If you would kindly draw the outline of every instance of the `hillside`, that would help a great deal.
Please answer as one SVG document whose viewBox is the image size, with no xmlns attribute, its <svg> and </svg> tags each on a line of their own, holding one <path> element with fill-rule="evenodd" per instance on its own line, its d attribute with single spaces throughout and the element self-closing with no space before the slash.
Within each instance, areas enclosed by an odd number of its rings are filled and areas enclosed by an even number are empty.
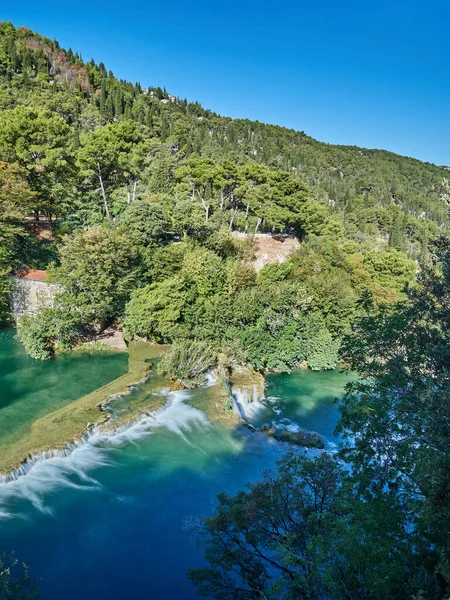
<svg viewBox="0 0 450 600">
<path fill-rule="evenodd" d="M 447 224 L 447 209 L 442 200 L 443 182 L 448 175 L 447 169 L 381 150 L 369 150 L 356 147 L 330 145 L 314 140 L 303 133 L 276 126 L 245 120 L 233 120 L 204 109 L 198 104 L 175 98 L 160 88 L 143 89 L 139 83 L 133 84 L 116 78 L 102 63 L 84 62 L 76 52 L 62 50 L 57 43 L 21 27 L 16 30 L 11 24 L 3 23 L 0 29 L 0 108 L 4 110 L 20 106 L 45 108 L 62 117 L 67 124 L 79 132 L 93 129 L 98 125 L 127 118 L 145 126 L 152 139 L 160 141 L 168 151 L 166 169 L 195 154 L 213 157 L 217 162 L 228 158 L 240 162 L 252 161 L 289 172 L 305 181 L 312 188 L 315 198 L 324 204 L 343 221 L 348 235 L 359 240 L 371 236 L 396 236 L 395 244 L 404 246 L 409 251 L 436 229 L 428 221 L 441 228 Z M 154 155 L 162 148 L 153 148 Z"/>
<path fill-rule="evenodd" d="M 0 313 L 8 319 L 9 274 L 17 268 L 51 269 L 51 277 L 66 288 L 55 308 L 20 323 L 20 332 L 31 354 L 44 358 L 117 320 L 125 325 L 127 335 L 172 343 L 198 342 L 228 355 L 231 362 L 245 363 L 261 370 L 288 370 L 307 360 L 315 369 L 335 366 L 340 340 L 361 310 L 360 297 L 370 297 L 375 304 L 393 303 L 403 298 L 403 287 L 414 280 L 418 262 L 429 263 L 432 239 L 447 229 L 448 169 L 383 151 L 328 145 L 290 129 L 244 120 L 232 120 L 175 97 L 159 87 L 145 88 L 116 78 L 102 63 L 86 62 L 77 53 L 22 27 L 0 24 Z M 283 251 L 283 265 L 257 263 L 258 273 L 253 269 L 255 250 L 251 241 L 261 233 L 297 238 L 290 257 Z M 256 246 L 263 262 L 272 262 L 270 252 Z M 46 217 L 47 236 L 38 235 L 44 228 L 33 223 Z"/>
</svg>

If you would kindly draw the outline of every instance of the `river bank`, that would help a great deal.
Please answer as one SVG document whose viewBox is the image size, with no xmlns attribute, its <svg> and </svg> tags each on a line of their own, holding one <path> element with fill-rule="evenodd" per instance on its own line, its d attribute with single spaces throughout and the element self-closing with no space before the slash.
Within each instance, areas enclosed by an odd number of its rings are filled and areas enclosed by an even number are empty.
<svg viewBox="0 0 450 600">
<path fill-rule="evenodd" d="M 170 387 L 170 383 L 156 372 L 156 363 L 170 347 L 135 341 L 127 346 L 127 372 L 88 393 L 67 403 L 59 409 L 51 411 L 31 422 L 26 430 L 12 442 L 0 444 L 0 481 L 8 482 L 28 472 L 36 463 L 57 456 L 68 456 L 72 451 L 96 436 L 113 436 L 137 425 L 163 407 L 168 398 L 162 392 Z M 207 385 L 189 399 L 191 406 L 201 411 L 210 422 L 226 419 L 234 427 L 245 424 L 253 431 L 259 431 L 277 440 L 303 446 L 324 447 L 324 442 L 319 434 L 308 432 L 285 423 L 275 423 L 267 407 L 262 401 L 265 397 L 266 379 L 260 374 L 244 368 L 237 368 L 224 376 L 220 371 L 207 377 Z M 107 361 L 114 356 L 115 350 L 104 348 L 101 352 Z M 150 380 L 143 395 L 138 386 L 150 376 Z M 260 422 L 254 419 L 257 413 L 265 414 L 266 421 Z M 83 356 L 84 349 L 68 355 L 66 359 L 76 356 Z M 60 357 L 46 365 L 50 368 L 62 361 Z"/>
<path fill-rule="evenodd" d="M 136 385 L 147 377 L 156 359 L 160 357 L 167 347 L 151 345 L 141 342 L 131 342 L 128 348 L 128 371 L 124 374 L 93 391 L 42 417 L 33 422 L 26 433 L 9 445 L 3 446 L 0 455 L 0 474 L 7 475 L 22 466 L 34 456 L 47 453 L 55 450 L 63 450 L 69 445 L 84 437 L 89 429 L 101 426 L 108 422 L 109 414 L 101 409 L 101 405 L 110 398 L 117 395 L 126 394 L 132 386 Z M 165 383 L 161 382 L 161 389 Z"/>
</svg>

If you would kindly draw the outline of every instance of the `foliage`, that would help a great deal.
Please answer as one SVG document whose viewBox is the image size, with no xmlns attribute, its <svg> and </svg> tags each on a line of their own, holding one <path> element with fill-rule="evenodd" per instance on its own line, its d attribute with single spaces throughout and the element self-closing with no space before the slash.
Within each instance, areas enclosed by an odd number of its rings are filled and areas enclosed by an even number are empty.
<svg viewBox="0 0 450 600">
<path fill-rule="evenodd" d="M 166 213 L 162 207 L 156 203 L 143 199 L 136 201 L 129 205 L 123 213 L 120 219 L 120 224 L 132 242 L 138 246 L 146 246 L 152 242 L 159 242 L 164 239 L 166 233 L 170 228 L 170 221 Z"/>
<path fill-rule="evenodd" d="M 0 600 L 37 600 L 40 596 L 36 583 L 30 576 L 28 567 L 22 564 L 22 573 L 20 569 L 17 559 L 12 555 L 1 554 L 0 557 Z"/>
<path fill-rule="evenodd" d="M 158 365 L 158 371 L 162 374 L 183 387 L 191 388 L 203 384 L 205 380 L 206 373 L 216 365 L 217 358 L 211 346 L 205 342 L 193 340 L 185 340 L 173 345 L 169 353 L 165 354 Z"/>
<path fill-rule="evenodd" d="M 340 431 L 345 435 L 340 457 L 324 454 L 313 460 L 297 454 L 286 455 L 278 464 L 277 471 L 233 497 L 220 493 L 214 516 L 191 521 L 187 527 L 205 549 L 206 567 L 191 570 L 189 574 L 202 596 L 224 600 L 277 599 L 368 599 L 375 600 L 413 598 L 445 599 L 450 591 L 449 555 L 450 499 L 450 406 L 449 401 L 450 243 L 446 237 L 436 241 L 435 265 L 423 271 L 417 286 L 408 290 L 406 299 L 392 307 L 376 307 L 369 292 L 358 303 L 364 313 L 344 341 L 343 354 L 349 368 L 360 376 L 349 384 L 341 409 Z M 340 459 L 345 459 L 351 468 L 345 468 Z"/>
<path fill-rule="evenodd" d="M 219 495 L 217 508 L 213 516 L 188 522 L 188 530 L 204 547 L 208 566 L 190 570 L 189 575 L 203 597 L 221 599 L 248 600 L 260 598 L 271 600 L 306 598 L 316 600 L 323 598 L 340 599 L 370 598 L 374 600 L 411 597 L 424 591 L 423 583 L 432 584 L 426 591 L 433 591 L 432 574 L 428 581 L 420 567 L 420 559 L 408 550 L 413 535 L 402 531 L 397 521 L 400 504 L 390 497 L 385 503 L 362 502 L 354 493 L 351 478 L 334 456 L 323 453 L 313 460 L 298 454 L 286 454 L 279 463 L 275 474 L 267 473 L 262 481 L 250 485 L 248 490 L 231 497 L 224 493 Z"/>
<path fill-rule="evenodd" d="M 124 121 L 116 124 L 108 124 L 87 132 L 81 136 L 78 157 L 78 164 L 80 172 L 93 187 L 100 190 L 106 216 L 110 217 L 110 210 L 108 194 L 113 187 L 121 184 L 126 186 L 129 204 L 135 198 L 138 177 L 142 169 L 145 153 L 147 148 L 144 137 L 136 124 L 130 121 Z"/>
<path fill-rule="evenodd" d="M 137 278 L 136 252 L 126 236 L 116 229 L 109 229 L 105 227 L 96 226 L 86 230 L 80 230 L 69 236 L 65 236 L 60 251 L 60 266 L 55 269 L 52 275 L 53 280 L 63 285 L 65 290 L 61 295 L 60 302 L 69 309 L 78 311 L 81 320 L 88 325 L 98 324 L 101 330 L 111 321 L 120 316 Z"/>
<path fill-rule="evenodd" d="M 182 311 L 188 303 L 189 288 L 184 278 L 180 276 L 175 276 L 160 282 L 156 282 L 133 292 L 131 299 L 127 306 L 127 310 L 124 323 L 127 333 L 132 336 L 146 338 L 156 342 L 168 343 L 174 340 Z"/>
<path fill-rule="evenodd" d="M 447 226 L 448 173 L 445 169 L 386 152 L 323 144 L 299 132 L 246 120 L 232 120 L 172 96 L 160 87 L 146 88 L 118 79 L 102 63 L 84 62 L 79 54 L 61 49 L 57 43 L 27 29 L 0 23 L 0 169 L 0 185 L 7 185 L 0 204 L 10 216 L 0 216 L 0 314 L 6 319 L 9 275 L 17 267 L 45 268 L 54 260 L 53 279 L 65 285 L 57 306 L 78 317 L 83 330 L 101 329 L 111 321 L 125 317 L 128 334 L 158 341 L 204 340 L 237 361 L 261 370 L 290 370 L 307 361 L 312 368 L 334 368 L 339 343 L 362 311 L 357 299 L 369 292 L 375 304 L 394 304 L 405 297 L 404 290 L 414 279 L 418 259 L 424 264 L 430 261 L 430 240 Z M 251 234 L 260 233 L 298 237 L 302 248 L 281 266 L 271 265 L 256 274 L 252 265 Z M 24 220 L 31 210 L 37 220 L 45 216 L 50 220 L 50 242 L 44 242 Z M 247 233 L 246 241 L 237 240 L 234 232 Z"/>
<path fill-rule="evenodd" d="M 450 245 L 445 237 L 437 241 L 435 258 L 436 266 L 427 268 L 420 274 L 418 287 L 408 291 L 408 302 L 397 305 L 393 311 L 374 312 L 369 299 L 365 304 L 366 314 L 357 321 L 354 331 L 345 341 L 343 355 L 350 367 L 361 377 L 349 385 L 342 409 L 341 430 L 354 439 L 347 453 L 357 477 L 364 485 L 366 495 L 379 496 L 386 487 L 395 490 L 397 495 L 405 498 L 405 521 L 420 537 L 420 547 L 426 554 L 426 563 L 445 579 L 446 559 L 450 552 L 450 546 L 446 532 L 450 526 L 450 488 L 449 475 L 450 439 L 449 418 L 450 414 L 448 365 L 450 344 L 449 323 Z"/>
<path fill-rule="evenodd" d="M 333 339 L 330 333 L 327 329 L 320 329 L 315 336 L 311 338 L 311 347 L 306 356 L 309 367 L 313 370 L 322 370 L 333 369 L 338 366 L 339 358 L 339 351 L 340 345 L 339 340 Z"/>
<path fill-rule="evenodd" d="M 22 106 L 18 106 L 12 109 L 0 112 L 0 149 L 2 158 L 11 163 L 16 163 L 25 169 L 30 188 L 34 192 L 32 206 L 36 213 L 41 212 L 50 217 L 66 212 L 71 205 L 67 206 L 67 195 L 71 185 L 71 150 L 70 129 L 62 117 L 47 110 Z"/>
<path fill-rule="evenodd" d="M 70 349 L 81 335 L 82 327 L 80 320 L 80 315 L 76 313 L 71 313 L 64 309 L 58 308 L 45 308 L 39 310 L 36 314 L 24 316 L 19 319 L 17 325 L 17 336 L 24 345 L 27 352 L 31 357 L 40 360 L 46 360 L 54 357 L 57 348 L 64 349 Z"/>
<path fill-rule="evenodd" d="M 6 321 L 8 317 L 10 286 L 10 274 L 14 267 L 18 266 L 16 262 L 16 255 L 19 237 L 25 233 L 22 221 L 30 206 L 33 195 L 26 180 L 26 173 L 20 166 L 14 163 L 0 162 L 0 323 Z"/>
</svg>

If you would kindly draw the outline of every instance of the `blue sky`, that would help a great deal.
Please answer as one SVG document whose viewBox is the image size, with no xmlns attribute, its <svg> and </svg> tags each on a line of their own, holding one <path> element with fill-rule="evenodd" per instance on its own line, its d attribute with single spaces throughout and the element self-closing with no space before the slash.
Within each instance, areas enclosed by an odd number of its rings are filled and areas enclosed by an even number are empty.
<svg viewBox="0 0 450 600">
<path fill-rule="evenodd" d="M 0 19 L 27 26 L 59 41 L 62 46 L 81 52 L 84 59 L 101 61 L 119 77 L 147 85 L 160 85 L 176 95 L 195 101 L 223 115 L 255 119 L 301 130 L 321 141 L 386 149 L 439 164 L 450 164 L 450 0 L 370 1 L 365 0 L 308 2 L 301 0 L 166 0 L 116 2 L 100 0 L 69 2 L 17 0 L 1 4 Z"/>
</svg>

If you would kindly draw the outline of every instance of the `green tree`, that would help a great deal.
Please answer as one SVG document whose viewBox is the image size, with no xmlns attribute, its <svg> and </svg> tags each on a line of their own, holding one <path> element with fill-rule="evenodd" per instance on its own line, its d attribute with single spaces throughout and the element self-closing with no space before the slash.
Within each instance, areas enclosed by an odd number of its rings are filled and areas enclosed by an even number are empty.
<svg viewBox="0 0 450 600">
<path fill-rule="evenodd" d="M 138 179 L 143 163 L 147 149 L 145 139 L 138 126 L 130 121 L 119 121 L 99 127 L 82 135 L 80 139 L 80 146 L 77 157 L 77 162 L 83 175 L 90 184 L 91 189 L 100 191 L 106 217 L 110 218 L 109 194 L 112 189 L 124 184 L 127 188 L 128 204 L 135 200 Z"/>
<path fill-rule="evenodd" d="M 107 324 L 121 315 L 136 281 L 137 273 L 136 251 L 126 236 L 117 230 L 96 226 L 86 230 L 76 232 L 72 235 L 63 237 L 63 244 L 60 248 L 60 266 L 56 268 L 52 274 L 53 280 L 62 284 L 65 290 L 60 297 L 61 304 L 67 308 L 78 312 L 82 322 L 91 327 L 97 326 L 102 330 Z"/>
<path fill-rule="evenodd" d="M 6 555 L 5 553 L 0 556 L 0 600 L 38 600 L 40 596 L 36 582 L 30 575 L 28 567 L 24 565 L 19 566 L 18 560 L 12 555 Z"/>
<path fill-rule="evenodd" d="M 9 164 L 5 162 L 0 162 L 0 323 L 8 319 L 10 280 L 9 275 L 14 268 L 20 265 L 18 242 L 18 237 L 24 235 L 23 220 L 32 204 L 33 194 L 26 180 L 26 170 L 15 164 Z"/>
<path fill-rule="evenodd" d="M 330 536 L 345 474 L 334 460 L 325 453 L 312 462 L 301 456 L 287 455 L 278 465 L 278 473 L 267 474 L 263 481 L 250 485 L 248 491 L 239 493 L 233 498 L 222 492 L 218 498 L 219 504 L 213 517 L 188 522 L 188 529 L 206 548 L 205 553 L 209 567 L 189 570 L 189 577 L 197 585 L 202 596 L 220 599 L 256 599 L 307 598 L 316 599 L 327 596 L 328 588 L 321 582 L 319 565 L 314 562 L 317 540 Z M 328 564 L 323 564 L 322 569 L 326 572 Z"/>
<path fill-rule="evenodd" d="M 161 206 L 156 203 L 149 200 L 141 199 L 129 205 L 120 217 L 120 225 L 125 231 L 131 241 L 138 245 L 145 246 L 152 242 L 160 242 L 166 235 L 170 227 L 170 220 L 167 214 Z"/>
<path fill-rule="evenodd" d="M 66 213 L 69 209 L 73 183 L 71 136 L 69 127 L 61 117 L 47 110 L 20 106 L 0 113 L 0 154 L 3 159 L 9 162 L 15 162 L 26 170 L 28 184 L 34 193 L 32 207 L 38 217 L 40 211 L 50 218 L 56 215 Z"/>
<path fill-rule="evenodd" d="M 182 326 L 182 312 L 195 297 L 185 278 L 179 274 L 169 279 L 151 284 L 141 289 L 135 290 L 127 306 L 124 324 L 128 335 L 135 337 L 146 338 L 159 343 L 170 343 L 182 333 L 186 335 L 186 330 Z"/>
</svg>

